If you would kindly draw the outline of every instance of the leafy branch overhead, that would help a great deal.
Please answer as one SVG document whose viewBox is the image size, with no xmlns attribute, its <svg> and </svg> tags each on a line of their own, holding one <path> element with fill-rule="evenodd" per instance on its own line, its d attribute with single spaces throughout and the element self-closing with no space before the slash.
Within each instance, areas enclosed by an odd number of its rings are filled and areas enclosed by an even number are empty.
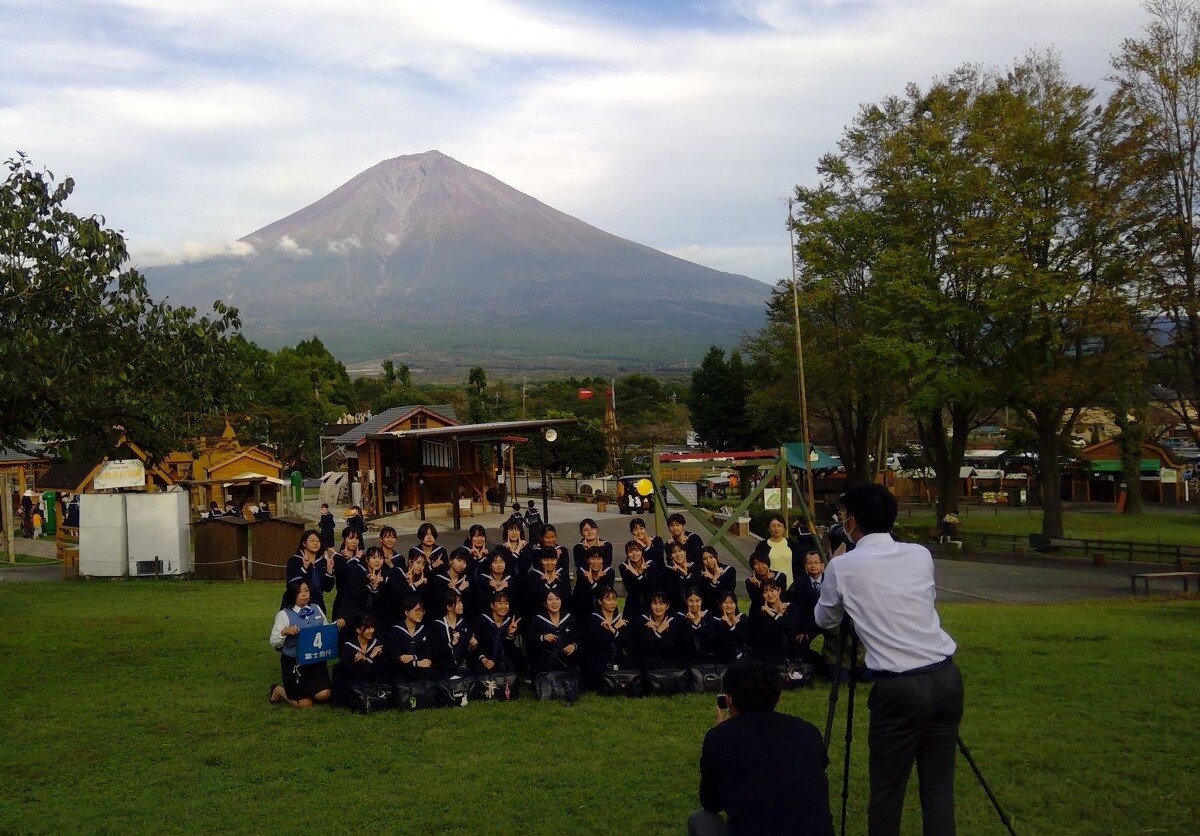
<svg viewBox="0 0 1200 836">
<path fill-rule="evenodd" d="M 110 438 L 116 427 L 125 427 L 143 446 L 160 454 L 183 445 L 190 436 L 190 424 L 239 406 L 244 394 L 229 346 L 239 326 L 237 310 L 215 301 L 211 314 L 199 316 L 193 307 L 176 307 L 150 299 L 142 274 L 125 266 L 129 255 L 121 232 L 106 228 L 103 216 L 80 217 L 64 207 L 75 186 L 70 177 L 58 183 L 51 172 L 35 170 L 24 154 L 6 161 L 6 177 L 0 189 L 0 341 L 4 346 L 4 361 L 0 366 L 0 443 L 10 447 L 25 438 Z"/>
</svg>

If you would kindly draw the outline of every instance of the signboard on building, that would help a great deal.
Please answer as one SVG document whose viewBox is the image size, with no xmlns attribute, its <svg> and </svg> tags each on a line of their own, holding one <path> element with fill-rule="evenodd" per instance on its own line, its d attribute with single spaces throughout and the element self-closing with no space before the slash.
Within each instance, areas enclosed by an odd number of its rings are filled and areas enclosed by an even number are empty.
<svg viewBox="0 0 1200 836">
<path fill-rule="evenodd" d="M 94 479 L 94 489 L 98 491 L 120 488 L 139 487 L 145 487 L 146 476 L 144 463 L 138 459 L 128 459 L 124 460 L 110 460 L 102 466 Z"/>
<path fill-rule="evenodd" d="M 781 510 L 782 493 L 780 488 L 766 488 L 763 493 L 764 501 L 764 506 L 766 510 Z M 789 508 L 795 508 L 796 504 L 792 489 L 788 487 L 788 504 Z"/>
</svg>

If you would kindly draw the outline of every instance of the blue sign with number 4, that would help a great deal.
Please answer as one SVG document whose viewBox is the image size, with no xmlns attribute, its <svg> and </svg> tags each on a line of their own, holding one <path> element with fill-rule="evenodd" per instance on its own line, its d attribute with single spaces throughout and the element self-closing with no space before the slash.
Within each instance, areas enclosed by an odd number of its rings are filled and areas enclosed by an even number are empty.
<svg viewBox="0 0 1200 836">
<path fill-rule="evenodd" d="M 297 638 L 297 657 L 299 664 L 309 664 L 326 661 L 335 657 L 337 652 L 338 632 L 336 625 L 327 624 L 325 625 L 301 628 Z"/>
</svg>

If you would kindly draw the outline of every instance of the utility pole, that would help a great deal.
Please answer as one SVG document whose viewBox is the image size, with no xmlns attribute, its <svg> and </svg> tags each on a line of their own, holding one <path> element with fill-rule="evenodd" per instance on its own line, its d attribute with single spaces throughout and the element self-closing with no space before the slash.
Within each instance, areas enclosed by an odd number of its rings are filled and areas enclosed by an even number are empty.
<svg viewBox="0 0 1200 836">
<path fill-rule="evenodd" d="M 805 484 L 807 496 L 806 501 L 810 516 L 815 516 L 815 505 L 814 486 L 812 474 L 812 451 L 808 417 L 801 331 L 800 328 L 798 294 L 798 280 L 796 270 L 796 257 L 794 241 L 793 202 L 789 199 L 788 204 L 789 216 L 788 223 L 792 272 L 792 282 L 796 354 L 797 360 L 797 382 L 802 424 L 802 434 L 805 456 Z"/>
</svg>

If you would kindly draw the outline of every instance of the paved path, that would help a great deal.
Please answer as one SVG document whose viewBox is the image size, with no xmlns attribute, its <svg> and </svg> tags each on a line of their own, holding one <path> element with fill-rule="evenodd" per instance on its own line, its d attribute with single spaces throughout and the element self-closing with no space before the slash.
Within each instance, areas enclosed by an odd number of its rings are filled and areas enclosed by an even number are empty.
<svg viewBox="0 0 1200 836">
<path fill-rule="evenodd" d="M 1130 595 L 1128 573 L 1138 571 L 1153 571 L 1155 567 L 1118 563 L 1099 569 L 1081 561 L 1032 556 L 1024 559 L 1001 553 L 975 555 L 965 560 L 936 559 L 936 574 L 939 601 L 958 602 L 1036 603 L 1124 597 Z M 613 542 L 616 561 L 623 560 L 623 545 L 629 538 L 629 523 L 632 517 L 617 513 L 614 502 L 606 513 L 597 513 L 594 505 L 550 500 L 548 518 L 558 529 L 560 542 L 568 547 L 578 541 L 578 523 L 585 518 L 596 519 L 602 539 Z M 58 564 L 44 566 L 11 565 L 0 561 L 0 582 L 48 581 L 62 579 Z M 464 528 L 476 523 L 486 526 L 491 540 L 498 539 L 500 526 L 509 513 L 492 512 L 463 518 Z M 54 539 L 16 539 L 18 553 L 54 557 Z M 387 517 L 379 522 L 392 525 L 399 531 L 401 548 L 408 547 L 422 521 Z M 441 544 L 451 547 L 458 544 L 458 535 L 450 530 L 450 518 L 431 518 L 441 533 Z M 719 548 L 723 560 L 734 565 L 741 580 L 748 572 L 722 544 Z M 758 539 L 730 537 L 748 557 Z M 1174 585 L 1160 584 L 1152 594 L 1171 594 L 1178 591 Z M 308 500 L 306 510 L 314 520 L 319 510 L 319 500 Z M 690 518 L 689 528 L 705 537 L 705 530 Z M 373 544 L 378 537 L 372 534 L 366 539 Z M 653 532 L 653 517 L 645 518 Z"/>
</svg>

